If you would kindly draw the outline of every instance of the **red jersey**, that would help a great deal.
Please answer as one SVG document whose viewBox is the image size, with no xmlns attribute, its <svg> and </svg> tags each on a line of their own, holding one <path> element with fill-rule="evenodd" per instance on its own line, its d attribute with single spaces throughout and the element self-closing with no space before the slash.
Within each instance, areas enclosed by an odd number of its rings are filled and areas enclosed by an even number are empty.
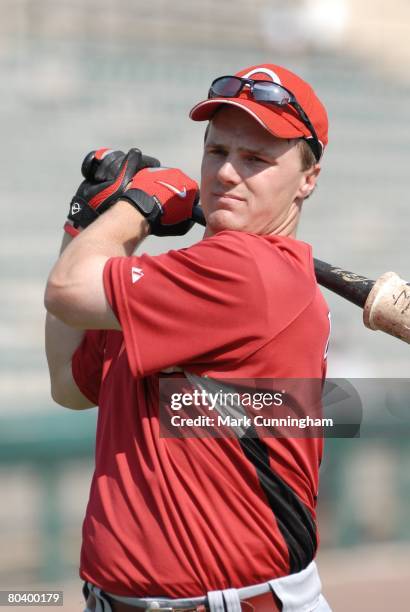
<svg viewBox="0 0 410 612">
<path fill-rule="evenodd" d="M 235 438 L 164 438 L 159 436 L 158 387 L 160 372 L 174 366 L 196 375 L 218 378 L 323 378 L 325 370 L 325 348 L 329 333 L 328 309 L 316 283 L 310 246 L 293 238 L 223 231 L 190 247 L 155 256 L 144 255 L 109 259 L 104 269 L 105 292 L 123 331 L 89 331 L 73 358 L 73 375 L 81 391 L 99 407 L 96 443 L 96 463 L 84 525 L 80 576 L 109 592 L 127 596 L 195 597 L 212 590 L 251 585 L 301 570 L 314 558 L 317 546 L 315 511 L 323 439 L 291 438 L 267 438 L 246 444 Z"/>
</svg>

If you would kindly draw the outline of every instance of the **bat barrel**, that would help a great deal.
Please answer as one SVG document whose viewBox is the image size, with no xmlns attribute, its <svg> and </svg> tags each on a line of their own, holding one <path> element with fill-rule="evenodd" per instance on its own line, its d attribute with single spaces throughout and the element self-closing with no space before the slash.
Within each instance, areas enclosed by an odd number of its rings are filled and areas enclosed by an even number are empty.
<svg viewBox="0 0 410 612">
<path fill-rule="evenodd" d="M 379 330 L 394 336 L 410 344 L 410 283 L 403 279 L 393 272 L 387 272 L 378 278 L 367 300 L 364 308 L 363 319 L 366 326 L 373 330 Z"/>
</svg>

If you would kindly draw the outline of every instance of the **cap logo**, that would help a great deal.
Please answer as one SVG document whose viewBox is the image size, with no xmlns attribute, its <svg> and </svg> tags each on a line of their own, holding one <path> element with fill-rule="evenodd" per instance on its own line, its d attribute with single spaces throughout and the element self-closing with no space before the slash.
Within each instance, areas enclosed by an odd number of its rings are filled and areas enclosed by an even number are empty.
<svg viewBox="0 0 410 612">
<path fill-rule="evenodd" d="M 273 82 L 277 83 L 277 84 L 281 85 L 281 81 L 277 74 L 273 71 L 269 69 L 263 67 L 259 67 L 252 70 L 243 76 L 245 78 L 249 78 L 253 75 L 262 73 L 265 74 L 271 78 Z"/>
</svg>

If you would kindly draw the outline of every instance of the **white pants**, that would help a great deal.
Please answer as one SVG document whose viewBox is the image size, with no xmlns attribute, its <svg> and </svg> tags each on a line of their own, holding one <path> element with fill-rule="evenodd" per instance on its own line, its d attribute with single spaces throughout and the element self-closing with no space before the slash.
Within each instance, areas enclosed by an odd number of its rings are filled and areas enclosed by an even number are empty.
<svg viewBox="0 0 410 612">
<path fill-rule="evenodd" d="M 313 560 L 305 569 L 297 573 L 269 581 L 271 587 L 282 603 L 282 612 L 331 612 L 331 608 L 321 593 L 322 587 L 316 563 Z"/>
</svg>

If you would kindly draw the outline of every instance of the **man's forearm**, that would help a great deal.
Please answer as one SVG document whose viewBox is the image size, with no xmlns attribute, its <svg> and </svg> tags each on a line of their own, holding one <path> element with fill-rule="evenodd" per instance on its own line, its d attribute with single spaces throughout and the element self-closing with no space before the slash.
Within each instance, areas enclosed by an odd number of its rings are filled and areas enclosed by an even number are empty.
<svg viewBox="0 0 410 612">
<path fill-rule="evenodd" d="M 131 255 L 138 244 L 148 234 L 148 228 L 144 218 L 126 202 L 118 205 L 112 214 L 110 209 L 99 219 L 73 239 L 65 233 L 63 240 L 59 258 L 50 276 L 46 293 L 46 306 L 47 304 L 47 292 L 52 294 L 56 286 L 65 291 L 64 287 L 69 287 L 81 284 L 83 272 L 94 258 L 101 259 L 104 263 L 109 257 Z M 92 405 L 78 389 L 72 377 L 71 365 L 72 357 L 82 340 L 86 329 L 77 328 L 64 322 L 64 317 L 55 316 L 49 309 L 46 318 L 45 340 L 46 352 L 50 375 L 52 397 L 59 403 L 74 408 L 83 408 Z M 60 308 L 64 309 L 64 299 Z"/>
<path fill-rule="evenodd" d="M 63 397 L 72 396 L 76 395 L 77 407 L 87 407 L 86 401 L 80 406 L 82 397 L 73 387 L 73 383 L 71 373 L 71 361 L 74 353 L 80 344 L 84 335 L 85 331 L 75 329 L 65 324 L 50 313 L 47 313 L 45 327 L 45 346 L 50 378 L 51 390 L 51 394 L 55 401 L 64 404 Z M 72 240 L 68 234 L 64 234 L 60 254 L 61 254 Z"/>
<path fill-rule="evenodd" d="M 50 275 L 49 281 L 62 283 L 77 282 L 80 276 L 77 269 L 84 267 L 91 258 L 100 258 L 105 260 L 111 257 L 132 255 L 138 245 L 149 234 L 149 227 L 143 216 L 128 203 L 124 201 L 120 201 L 81 233 L 74 242 L 70 243 L 59 258 Z"/>
<path fill-rule="evenodd" d="M 45 302 L 47 310 L 59 319 L 71 326 L 81 329 L 89 328 L 98 329 L 121 329 L 107 301 L 103 285 L 103 270 L 108 259 L 112 257 L 132 255 L 138 245 L 149 234 L 149 226 L 144 217 L 128 202 L 120 201 L 96 220 L 68 245 L 51 271 L 46 289 Z"/>
</svg>

